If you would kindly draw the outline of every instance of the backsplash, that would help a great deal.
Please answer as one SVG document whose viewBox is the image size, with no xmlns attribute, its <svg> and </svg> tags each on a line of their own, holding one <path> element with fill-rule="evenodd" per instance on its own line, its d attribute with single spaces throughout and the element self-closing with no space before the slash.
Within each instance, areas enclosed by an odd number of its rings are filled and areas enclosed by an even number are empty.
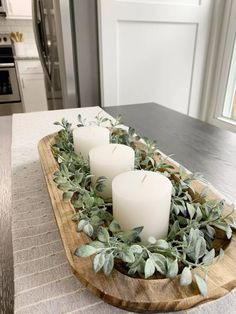
<svg viewBox="0 0 236 314">
<path fill-rule="evenodd" d="M 1 34 L 5 33 L 18 32 L 16 31 L 23 33 L 23 39 L 25 50 L 24 48 L 26 56 L 31 56 L 33 57 L 38 55 L 35 41 L 33 29 L 32 20 L 22 20 L 4 19 L 0 19 L 0 32 Z"/>
</svg>

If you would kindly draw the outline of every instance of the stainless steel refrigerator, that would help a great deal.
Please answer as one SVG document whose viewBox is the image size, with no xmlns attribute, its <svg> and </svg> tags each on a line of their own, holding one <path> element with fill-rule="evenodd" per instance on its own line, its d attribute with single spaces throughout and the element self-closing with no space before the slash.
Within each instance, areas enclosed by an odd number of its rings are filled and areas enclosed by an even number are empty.
<svg viewBox="0 0 236 314">
<path fill-rule="evenodd" d="M 100 105 L 99 63 L 98 48 L 97 21 L 97 13 L 96 0 L 32 0 L 33 19 L 34 33 L 40 60 L 44 71 L 47 97 L 49 110 L 92 106 Z"/>
</svg>

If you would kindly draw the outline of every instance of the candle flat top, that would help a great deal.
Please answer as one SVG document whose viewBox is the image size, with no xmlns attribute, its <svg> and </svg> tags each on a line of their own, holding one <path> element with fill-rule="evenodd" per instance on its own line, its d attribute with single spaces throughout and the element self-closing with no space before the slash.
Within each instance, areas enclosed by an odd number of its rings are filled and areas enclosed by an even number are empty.
<svg viewBox="0 0 236 314">
<path fill-rule="evenodd" d="M 99 136 L 103 134 L 107 135 L 107 134 L 111 133 L 110 132 L 107 128 L 98 126 L 86 126 L 84 127 L 78 127 L 73 130 L 73 134 L 82 137 L 90 137 Z"/>
<path fill-rule="evenodd" d="M 101 161 L 103 163 L 107 162 L 112 159 L 118 162 L 122 162 L 122 160 L 127 159 L 133 159 L 135 154 L 133 149 L 131 147 L 121 144 L 104 144 L 106 145 L 101 145 L 93 148 L 89 153 L 90 160 L 91 159 L 96 159 L 96 163 Z"/>
<path fill-rule="evenodd" d="M 125 198 L 134 198 L 146 201 L 147 200 L 154 195 L 156 199 L 162 198 L 170 194 L 172 190 L 172 186 L 171 181 L 162 174 L 150 171 L 136 170 L 134 171 L 130 171 L 123 173 L 119 175 L 113 180 L 112 185 L 113 189 L 116 194 L 117 190 L 120 195 Z"/>
</svg>

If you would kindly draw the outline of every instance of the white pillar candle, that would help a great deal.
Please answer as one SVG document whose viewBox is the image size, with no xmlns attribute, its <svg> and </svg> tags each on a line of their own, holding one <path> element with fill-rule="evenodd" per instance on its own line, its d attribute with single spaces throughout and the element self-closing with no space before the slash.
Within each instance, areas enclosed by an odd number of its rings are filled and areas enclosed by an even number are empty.
<svg viewBox="0 0 236 314">
<path fill-rule="evenodd" d="M 168 231 L 170 210 L 172 185 L 170 180 L 160 173 L 149 171 L 136 170 L 123 173 L 115 177 L 112 183 L 112 191 L 113 215 L 120 225 L 122 229 L 126 231 L 139 226 L 144 226 L 143 230 L 140 235 L 143 242 L 146 243 L 149 237 L 152 236 L 157 239 L 166 238 Z"/>
<path fill-rule="evenodd" d="M 82 154 L 83 158 L 88 159 L 88 156 L 89 152 L 92 148 L 100 145 L 109 144 L 110 140 L 110 132 L 107 128 L 98 126 L 86 126 L 84 127 L 80 127 L 76 128 L 73 130 L 73 134 L 74 150 L 77 155 Z"/>
<path fill-rule="evenodd" d="M 105 182 L 104 189 L 100 194 L 104 199 L 110 199 L 112 196 L 111 183 L 114 177 L 123 172 L 129 171 L 134 169 L 134 165 L 135 155 L 134 150 L 130 147 L 125 145 L 119 144 L 107 144 L 109 145 L 104 145 L 93 148 L 89 153 L 90 173 L 95 176 L 92 179 L 92 184 L 94 188 L 97 178 L 103 176 L 107 178 Z"/>
</svg>

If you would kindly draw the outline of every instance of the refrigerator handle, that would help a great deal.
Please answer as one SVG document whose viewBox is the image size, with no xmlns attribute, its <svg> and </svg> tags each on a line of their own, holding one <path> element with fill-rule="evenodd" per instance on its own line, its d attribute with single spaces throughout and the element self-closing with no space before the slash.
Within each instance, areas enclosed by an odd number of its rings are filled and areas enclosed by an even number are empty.
<svg viewBox="0 0 236 314">
<path fill-rule="evenodd" d="M 38 0 L 32 0 L 32 12 L 33 26 L 35 38 L 37 48 L 39 56 L 39 58 L 41 62 L 45 76 L 46 76 L 49 82 L 51 81 L 50 75 L 46 64 L 45 59 L 43 55 L 43 46 L 41 42 L 38 25 L 38 5 Z"/>
<path fill-rule="evenodd" d="M 55 61 L 55 48 L 53 42 L 54 42 L 53 37 L 53 30 L 52 23 L 53 23 L 51 19 L 50 18 L 51 14 L 50 13 L 50 9 L 49 4 L 46 0 L 45 6 L 48 18 L 48 25 L 49 31 L 47 40 L 50 42 L 49 48 L 50 50 L 49 57 L 50 55 L 50 65 L 51 79 L 53 80 L 54 71 Z"/>
</svg>

